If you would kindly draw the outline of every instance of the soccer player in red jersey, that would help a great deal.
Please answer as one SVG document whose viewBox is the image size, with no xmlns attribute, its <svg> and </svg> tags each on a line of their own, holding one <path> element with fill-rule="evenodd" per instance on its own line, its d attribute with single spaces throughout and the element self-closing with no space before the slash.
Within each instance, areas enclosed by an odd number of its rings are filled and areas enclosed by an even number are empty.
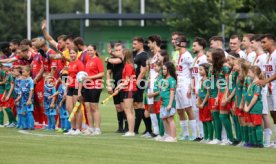
<svg viewBox="0 0 276 164">
<path fill-rule="evenodd" d="M 83 63 L 79 60 L 77 58 L 78 49 L 77 48 L 74 48 L 70 49 L 70 57 L 72 61 L 70 62 L 68 66 L 68 70 L 69 78 L 67 82 L 67 90 L 66 103 L 66 107 L 69 113 L 71 113 L 75 104 L 81 97 L 81 93 L 82 85 L 81 83 L 77 83 L 76 76 L 78 72 L 83 71 L 84 71 L 84 67 Z M 79 110 L 77 110 L 76 115 L 72 120 L 71 123 L 72 129 L 67 133 L 64 134 L 74 135 L 78 135 L 81 134 L 82 118 L 82 112 L 79 108 Z"/>
<path fill-rule="evenodd" d="M 87 128 L 84 132 L 84 134 L 100 135 L 101 133 L 100 127 L 101 119 L 100 111 L 98 106 L 99 100 L 103 85 L 103 83 L 102 79 L 104 75 L 104 67 L 102 61 L 99 57 L 99 55 L 96 50 L 96 46 L 94 45 L 89 45 L 87 48 L 88 56 L 89 54 L 90 58 L 87 62 L 85 68 L 85 70 L 88 74 L 85 81 L 84 80 L 83 86 L 82 95 L 84 98 L 85 107 L 87 115 L 89 128 Z M 95 121 L 95 126 L 93 125 L 94 123 Z"/>
</svg>

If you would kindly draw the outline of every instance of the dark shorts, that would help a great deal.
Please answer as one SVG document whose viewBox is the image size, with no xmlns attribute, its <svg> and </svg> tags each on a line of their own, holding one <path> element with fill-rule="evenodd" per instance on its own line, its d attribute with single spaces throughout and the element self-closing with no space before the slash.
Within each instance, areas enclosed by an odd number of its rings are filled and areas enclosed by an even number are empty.
<svg viewBox="0 0 276 164">
<path fill-rule="evenodd" d="M 134 95 L 134 102 L 141 103 L 142 103 L 144 99 L 143 98 L 144 93 L 144 89 L 141 89 L 137 88 L 137 90 Z"/>
<path fill-rule="evenodd" d="M 68 88 L 67 91 L 67 96 L 77 96 L 78 94 L 78 89 L 72 88 Z"/>
<path fill-rule="evenodd" d="M 119 104 L 123 102 L 123 91 L 121 91 L 115 96 L 113 96 L 113 101 L 115 105 Z M 116 81 L 115 79 L 114 86 L 114 90 L 117 86 L 117 84 L 119 84 L 117 79 Z"/>
<path fill-rule="evenodd" d="M 124 91 L 123 94 L 124 95 L 123 98 L 126 99 L 133 99 L 135 94 L 136 94 L 136 91 Z"/>
<path fill-rule="evenodd" d="M 99 103 L 100 96 L 102 91 L 102 89 L 84 89 L 86 88 L 82 89 L 82 95 L 84 99 L 84 102 L 97 103 Z"/>
</svg>

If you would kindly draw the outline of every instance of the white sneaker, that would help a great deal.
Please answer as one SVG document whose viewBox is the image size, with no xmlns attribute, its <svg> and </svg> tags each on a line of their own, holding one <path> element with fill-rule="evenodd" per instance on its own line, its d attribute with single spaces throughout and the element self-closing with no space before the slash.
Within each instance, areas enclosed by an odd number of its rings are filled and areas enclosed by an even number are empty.
<svg viewBox="0 0 276 164">
<path fill-rule="evenodd" d="M 228 140 L 226 141 L 221 143 L 220 145 L 222 146 L 231 145 L 232 143 L 232 142 Z"/>
<path fill-rule="evenodd" d="M 102 134 L 100 130 L 97 130 L 95 131 L 90 135 L 96 136 L 94 135 L 101 135 Z"/>
<path fill-rule="evenodd" d="M 6 127 L 4 125 L 0 124 L 0 128 Z"/>
<path fill-rule="evenodd" d="M 235 146 L 239 147 L 243 147 L 245 143 L 243 142 L 241 142 L 237 145 Z"/>
<path fill-rule="evenodd" d="M 9 128 L 14 128 L 16 125 L 14 123 L 12 123 L 6 126 Z"/>
<path fill-rule="evenodd" d="M 127 132 L 123 135 L 121 136 L 127 137 L 131 137 L 135 136 L 135 133 Z"/>
<path fill-rule="evenodd" d="M 212 145 L 219 144 L 222 142 L 217 139 L 215 139 L 207 143 Z"/>
<path fill-rule="evenodd" d="M 167 138 L 163 141 L 168 142 L 177 142 L 177 139 L 170 136 L 169 137 L 165 137 Z"/>
<path fill-rule="evenodd" d="M 82 133 L 84 135 L 91 135 L 92 134 L 90 128 L 85 129 Z"/>
<path fill-rule="evenodd" d="M 75 130 L 71 129 L 66 133 L 63 134 L 67 135 L 71 135 L 75 132 L 73 131 Z"/>
<path fill-rule="evenodd" d="M 80 135 L 81 133 L 82 132 L 78 129 L 76 130 L 71 134 L 74 135 Z"/>
<path fill-rule="evenodd" d="M 142 137 L 147 138 L 151 138 L 152 137 L 150 133 L 148 132 L 147 132 L 143 135 L 142 136 Z"/>
<path fill-rule="evenodd" d="M 210 142 L 210 140 L 208 138 L 207 140 L 203 139 L 198 143 L 203 143 L 204 144 Z"/>
</svg>

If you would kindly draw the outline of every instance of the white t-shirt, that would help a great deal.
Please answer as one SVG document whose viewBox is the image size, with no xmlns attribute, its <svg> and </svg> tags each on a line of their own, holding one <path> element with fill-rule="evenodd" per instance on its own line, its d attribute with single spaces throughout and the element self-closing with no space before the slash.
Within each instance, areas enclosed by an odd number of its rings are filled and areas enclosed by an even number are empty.
<svg viewBox="0 0 276 164">
<path fill-rule="evenodd" d="M 176 70 L 177 78 L 177 82 L 178 86 L 188 86 L 190 84 L 191 80 L 191 73 L 190 69 L 192 68 L 192 63 L 193 65 L 194 60 L 192 56 L 189 51 L 187 51 L 184 53 L 179 55 L 179 57 L 177 63 Z"/>
<path fill-rule="evenodd" d="M 204 54 L 199 56 L 198 56 L 195 58 L 194 59 L 191 70 L 192 78 L 192 88 L 194 92 L 195 90 L 195 94 L 197 94 L 199 89 L 200 89 L 200 82 L 202 78 L 199 74 L 199 65 L 203 64 L 204 63 L 208 63 L 207 58 L 208 57 Z"/>
<path fill-rule="evenodd" d="M 276 50 L 274 50 L 272 54 L 271 54 L 265 67 L 266 67 L 266 75 L 269 77 L 275 74 L 276 74 Z M 276 90 L 276 80 L 275 80 L 271 82 L 272 85 L 272 89 L 275 90 Z"/>
<path fill-rule="evenodd" d="M 239 57 L 242 58 L 247 59 L 247 56 L 245 52 L 241 50 L 237 53 L 241 56 Z"/>
<path fill-rule="evenodd" d="M 257 52 L 254 51 L 250 52 L 248 55 L 247 53 L 247 57 L 246 60 L 250 62 L 252 66 L 253 65 L 255 64 L 253 63 L 255 59 L 256 55 L 256 53 Z"/>
<path fill-rule="evenodd" d="M 264 53 L 262 54 L 256 55 L 252 65 L 255 65 L 259 67 L 264 74 L 265 74 L 266 70 L 267 56 L 268 55 Z M 268 87 L 267 85 L 262 88 L 262 93 L 267 94 Z"/>
</svg>

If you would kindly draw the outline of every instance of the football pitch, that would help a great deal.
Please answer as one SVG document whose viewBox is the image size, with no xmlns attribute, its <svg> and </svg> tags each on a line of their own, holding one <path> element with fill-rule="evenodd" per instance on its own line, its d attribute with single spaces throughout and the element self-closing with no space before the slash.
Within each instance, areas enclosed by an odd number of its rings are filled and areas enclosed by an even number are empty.
<svg viewBox="0 0 276 164">
<path fill-rule="evenodd" d="M 68 136 L 54 132 L 42 130 L 27 131 L 23 131 L 16 129 L 0 128 L 0 163 L 6 164 L 13 163 L 37 163 L 41 164 L 58 163 L 110 163 L 114 164 L 119 163 L 136 163 L 150 163 L 148 164 L 173 163 L 179 164 L 186 163 L 191 164 L 204 163 L 208 163 L 212 164 L 217 163 L 223 164 L 228 163 L 236 164 L 241 163 L 276 163 L 276 149 L 268 148 L 261 149 L 257 148 L 252 149 L 229 146 L 211 145 L 202 144 L 190 141 L 179 141 L 176 143 L 169 143 L 157 142 L 152 139 L 146 139 L 139 136 L 129 138 L 123 137 L 119 134 L 115 133 L 117 127 L 117 123 L 115 110 L 111 100 L 105 105 L 100 105 L 102 116 L 102 130 L 103 134 L 100 136 Z M 143 122 L 139 133 L 143 132 Z M 106 94 L 102 94 L 101 99 L 105 98 Z"/>
</svg>

